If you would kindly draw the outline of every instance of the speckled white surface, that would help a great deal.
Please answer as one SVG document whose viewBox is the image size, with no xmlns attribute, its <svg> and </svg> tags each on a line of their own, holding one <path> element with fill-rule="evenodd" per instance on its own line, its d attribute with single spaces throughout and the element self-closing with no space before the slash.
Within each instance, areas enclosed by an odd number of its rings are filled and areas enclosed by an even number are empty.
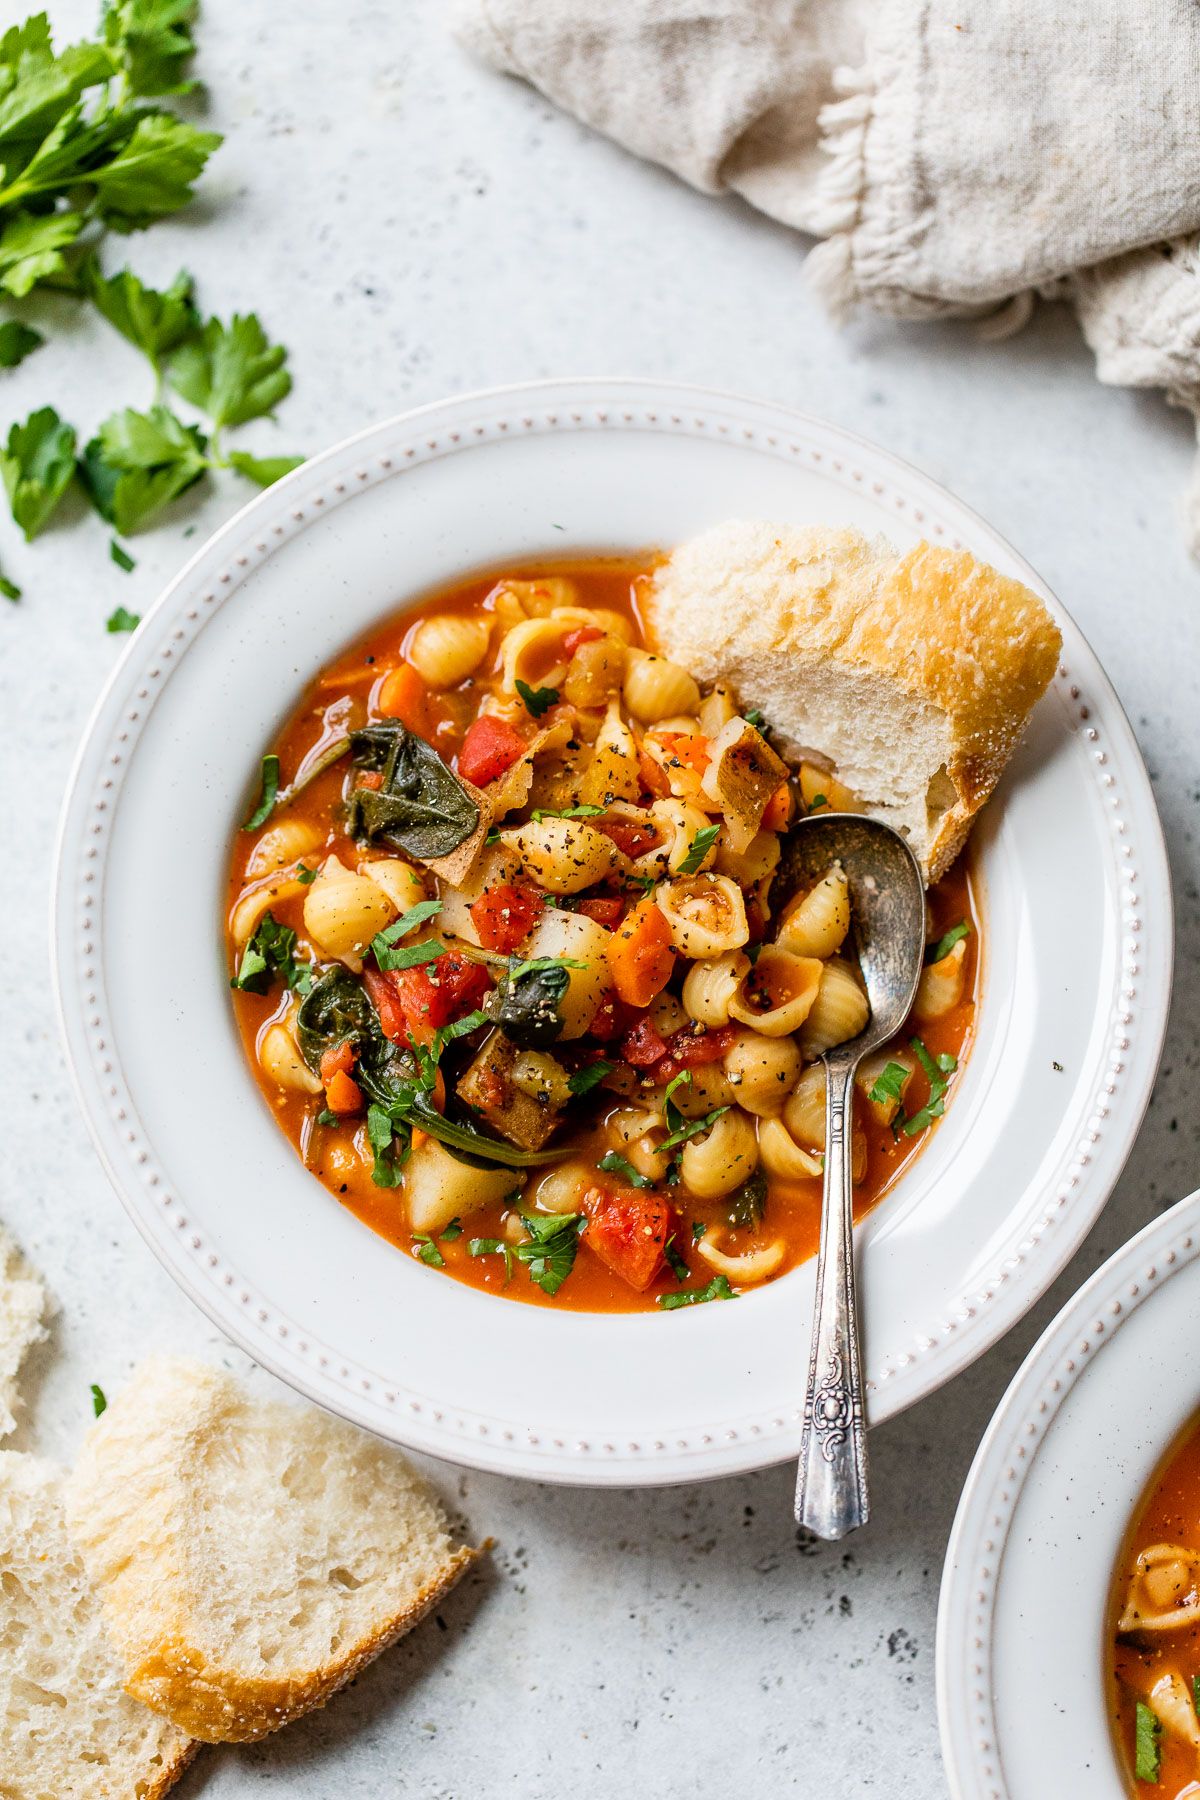
<svg viewBox="0 0 1200 1800">
<path fill-rule="evenodd" d="M 1173 860 L 1179 932 L 1178 995 L 1158 1090 L 1138 1146 L 1108 1212 L 1072 1268 L 1025 1326 L 950 1388 L 872 1437 L 875 1520 L 848 1548 L 798 1544 L 790 1521 L 791 1473 L 629 1496 L 561 1491 L 435 1470 L 449 1501 L 499 1543 L 492 1564 L 324 1712 L 253 1750 L 207 1754 L 176 1792 L 232 1800 L 269 1790 L 302 1800 L 499 1795 L 605 1797 L 614 1791 L 717 1800 L 733 1792 L 934 1800 L 946 1794 L 937 1748 L 932 1651 L 940 1564 L 960 1485 L 988 1417 L 1017 1361 L 1067 1293 L 1136 1227 L 1197 1184 L 1200 906 L 1200 574 L 1185 557 L 1175 507 L 1192 451 L 1189 425 L 1153 399 L 1100 389 L 1069 315 L 1049 308 L 1015 341 L 985 346 L 967 326 L 830 328 L 804 289 L 800 245 L 741 206 L 702 199 L 587 134 L 527 91 L 468 64 L 446 37 L 438 1 L 257 4 L 207 0 L 200 61 L 214 124 L 229 135 L 189 219 L 128 241 L 130 260 L 149 278 L 192 267 L 206 308 L 255 308 L 290 347 L 297 386 L 277 426 L 251 428 L 247 444 L 311 451 L 382 415 L 461 388 L 568 371 L 658 374 L 770 396 L 825 415 L 912 459 L 975 505 L 1028 556 L 1072 609 L 1112 674 L 1153 770 Z M 34 1407 L 18 1442 L 68 1456 L 90 1417 L 89 1382 L 113 1389 L 151 1348 L 184 1348 L 242 1364 L 174 1287 L 126 1220 L 91 1154 L 63 1068 L 47 987 L 48 884 L 55 815 L 75 741 L 119 645 L 102 627 L 115 604 L 141 608 L 234 502 L 226 490 L 133 544 L 139 567 L 125 576 L 108 561 L 106 535 L 81 509 L 27 551 L 4 524 L 0 560 L 27 596 L 0 619 L 0 790 L 8 850 L 2 1038 L 7 1079 L 0 1211 L 54 1287 L 60 1313 L 27 1387 Z M 86 320 L 4 380 L 5 418 L 51 400 L 86 433 L 113 407 L 150 398 L 140 359 L 98 321 Z M 163 923 L 164 980 L 187 982 L 188 954 Z M 67 36 L 87 29 L 92 7 L 60 0 L 52 11 Z"/>
</svg>

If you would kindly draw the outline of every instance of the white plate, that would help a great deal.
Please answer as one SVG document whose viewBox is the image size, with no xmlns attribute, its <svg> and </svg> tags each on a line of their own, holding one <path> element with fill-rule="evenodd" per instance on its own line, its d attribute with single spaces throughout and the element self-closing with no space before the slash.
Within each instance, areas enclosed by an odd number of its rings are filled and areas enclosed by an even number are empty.
<svg viewBox="0 0 1200 1800">
<path fill-rule="evenodd" d="M 312 1397 L 388 1437 L 451 1459 L 551 1480 L 627 1484 L 703 1478 L 767 1464 L 795 1454 L 813 1282 L 811 1266 L 735 1302 L 665 1315 L 606 1317 L 510 1305 L 440 1276 L 380 1241 L 307 1175 L 269 1116 L 244 1065 L 229 1009 L 219 927 L 228 840 L 264 749 L 305 682 L 355 634 L 409 597 L 477 569 L 574 553 L 668 546 L 727 516 L 852 524 L 908 545 L 920 536 L 969 548 L 1045 592 L 1035 576 L 983 522 L 911 467 L 827 424 L 720 394 L 626 380 L 570 380 L 458 398 L 385 423 L 319 457 L 253 502 L 193 559 L 136 633 L 89 725 L 64 808 L 57 882 L 56 976 L 68 1054 L 93 1136 L 113 1183 L 148 1241 L 190 1294 L 246 1350 Z M 1082 1239 L 1113 1187 L 1141 1119 L 1160 1051 L 1171 968 L 1171 913 L 1164 851 L 1150 786 L 1128 725 L 1105 677 L 1071 620 L 1055 607 L 1064 633 L 1064 665 L 977 837 L 988 928 L 979 1038 L 945 1120 L 917 1164 L 863 1227 L 866 1358 L 874 1420 L 912 1404 L 974 1358 L 1034 1302 Z"/>
<path fill-rule="evenodd" d="M 943 1751 L 953 1800 L 1126 1800 L 1106 1709 L 1107 1596 L 1116 1558 L 1136 1505 L 1174 1437 L 1200 1406 L 1195 1322 L 1200 1310 L 1200 1193 L 1195 1193 L 1144 1229 L 1108 1261 L 1067 1304 L 1026 1359 L 997 1410 L 972 1466 L 952 1531 L 943 1578 L 937 1633 L 937 1689 Z"/>
</svg>

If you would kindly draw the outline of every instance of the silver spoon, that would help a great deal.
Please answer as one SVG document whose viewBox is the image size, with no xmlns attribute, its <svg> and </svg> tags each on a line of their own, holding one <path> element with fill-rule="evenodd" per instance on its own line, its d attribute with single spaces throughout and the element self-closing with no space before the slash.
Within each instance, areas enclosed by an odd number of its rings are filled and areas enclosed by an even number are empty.
<svg viewBox="0 0 1200 1800">
<path fill-rule="evenodd" d="M 867 1522 L 869 1507 L 865 1421 L 852 1237 L 852 1113 L 855 1070 L 862 1059 L 896 1034 L 911 1009 L 923 962 L 925 942 L 924 888 L 920 869 L 905 840 L 889 827 L 862 815 L 836 814 L 809 817 L 801 821 L 788 840 L 786 874 L 795 885 L 816 880 L 837 861 L 848 877 L 854 939 L 871 1009 L 868 1025 L 857 1038 L 833 1048 L 823 1057 L 827 1073 L 827 1117 L 823 1201 L 814 1316 L 795 1502 L 796 1520 L 824 1539 L 838 1539 Z"/>
</svg>

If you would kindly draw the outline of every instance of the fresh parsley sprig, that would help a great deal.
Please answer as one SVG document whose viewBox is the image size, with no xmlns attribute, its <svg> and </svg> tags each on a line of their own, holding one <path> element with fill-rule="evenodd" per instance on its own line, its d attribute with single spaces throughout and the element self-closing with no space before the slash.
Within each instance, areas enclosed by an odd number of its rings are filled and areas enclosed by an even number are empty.
<svg viewBox="0 0 1200 1800">
<path fill-rule="evenodd" d="M 312 987 L 312 964 L 295 956 L 297 934 L 293 929 L 279 923 L 268 909 L 246 945 L 231 986 L 240 991 L 264 995 L 277 975 L 291 991 L 306 995 Z"/>
<path fill-rule="evenodd" d="M 533 688 L 521 678 L 515 680 L 515 688 L 530 715 L 535 718 L 539 718 L 552 706 L 557 703 L 559 696 L 558 689 L 546 686 Z"/>
<path fill-rule="evenodd" d="M 716 1274 L 705 1287 L 686 1289 L 659 1295 L 656 1303 L 662 1310 L 671 1310 L 716 1300 L 731 1300 L 737 1297 L 725 1274 Z"/>
<path fill-rule="evenodd" d="M 596 1164 L 597 1168 L 603 1172 L 620 1174 L 633 1186 L 642 1189 L 653 1189 L 654 1183 L 652 1179 L 640 1173 L 627 1158 L 613 1150 L 607 1152 Z"/>
<path fill-rule="evenodd" d="M 925 955 L 925 963 L 930 966 L 940 961 L 954 949 L 956 945 L 970 934 L 971 927 L 968 921 L 961 921 L 950 929 L 934 944 L 927 947 Z"/>
<path fill-rule="evenodd" d="M 914 1136 L 928 1127 L 945 1113 L 944 1098 L 949 1086 L 949 1076 L 957 1070 L 957 1059 L 948 1052 L 940 1054 L 935 1060 L 921 1039 L 914 1037 L 911 1041 L 911 1047 L 929 1082 L 929 1096 L 925 1105 L 913 1114 L 893 1123 L 893 1130 L 902 1130 L 906 1136 Z"/>
<path fill-rule="evenodd" d="M 530 1235 L 530 1241 L 515 1246 L 516 1257 L 528 1268 L 531 1279 L 550 1297 L 557 1293 L 573 1268 L 580 1237 L 587 1225 L 586 1215 L 553 1215 L 546 1217 L 521 1214 L 521 1221 Z"/>
<path fill-rule="evenodd" d="M 709 825 L 698 830 L 692 839 L 687 854 L 679 865 L 678 874 L 688 877 L 698 872 L 706 856 L 718 838 L 720 829 L 719 825 Z"/>
</svg>

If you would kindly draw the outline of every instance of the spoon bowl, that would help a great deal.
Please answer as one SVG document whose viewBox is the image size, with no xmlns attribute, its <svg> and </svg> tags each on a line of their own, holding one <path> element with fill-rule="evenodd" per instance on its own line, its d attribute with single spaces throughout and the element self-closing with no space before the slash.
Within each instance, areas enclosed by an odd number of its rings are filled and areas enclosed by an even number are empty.
<svg viewBox="0 0 1200 1800">
<path fill-rule="evenodd" d="M 861 1059 L 896 1035 L 911 1010 L 925 955 L 925 885 L 914 855 L 900 833 L 872 818 L 849 813 L 805 817 L 791 833 L 779 873 L 785 886 L 798 890 L 815 883 L 833 864 L 840 864 L 847 878 L 851 908 L 852 952 L 858 955 L 871 1012 L 863 1032 L 826 1052 L 827 1112 L 823 1202 L 817 1286 L 796 1495 L 796 1520 L 823 1538 L 839 1538 L 866 1522 L 869 1512 L 865 1423 L 854 1268 L 851 1153 L 854 1074 Z"/>
</svg>

